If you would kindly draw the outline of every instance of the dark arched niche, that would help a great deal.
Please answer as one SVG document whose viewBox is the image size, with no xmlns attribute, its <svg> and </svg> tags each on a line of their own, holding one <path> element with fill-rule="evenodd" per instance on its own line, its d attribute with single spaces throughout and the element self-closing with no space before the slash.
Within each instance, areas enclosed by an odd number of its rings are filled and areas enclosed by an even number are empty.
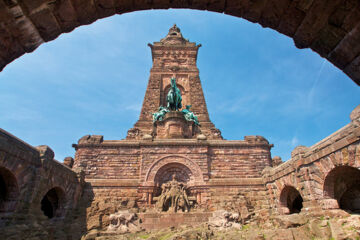
<svg viewBox="0 0 360 240">
<path fill-rule="evenodd" d="M 280 195 L 280 201 L 281 207 L 285 207 L 288 208 L 289 211 L 288 212 L 289 214 L 298 213 L 300 212 L 303 206 L 303 200 L 298 190 L 291 186 L 285 186 L 282 191 Z"/>
<path fill-rule="evenodd" d="M 43 211 L 44 215 L 48 217 L 50 219 L 55 217 L 59 217 L 63 216 L 64 213 L 65 195 L 64 191 L 60 188 L 56 187 L 49 190 L 42 199 L 41 202 L 41 210 Z"/>
<path fill-rule="evenodd" d="M 8 169 L 1 167 L 0 168 L 0 212 L 10 212 L 14 210 L 16 210 L 15 209 L 19 194 L 19 191 L 17 181 L 15 176 Z"/>
<path fill-rule="evenodd" d="M 331 198 L 337 200 L 340 208 L 347 211 L 355 213 L 360 213 L 360 170 L 356 168 L 347 166 L 338 166 L 329 172 L 325 179 L 324 184 L 324 197 Z"/>
</svg>

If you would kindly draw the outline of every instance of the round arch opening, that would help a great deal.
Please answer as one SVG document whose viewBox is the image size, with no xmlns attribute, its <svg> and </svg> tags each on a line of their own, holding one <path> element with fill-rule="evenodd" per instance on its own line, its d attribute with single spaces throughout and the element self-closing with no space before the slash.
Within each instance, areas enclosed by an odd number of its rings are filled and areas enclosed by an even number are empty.
<svg viewBox="0 0 360 240">
<path fill-rule="evenodd" d="M 41 201 L 41 209 L 44 215 L 51 219 L 55 217 L 59 217 L 63 216 L 64 213 L 65 195 L 64 191 L 60 188 L 59 187 L 55 187 L 55 188 L 50 189 L 44 196 Z"/>
<path fill-rule="evenodd" d="M 17 181 L 15 176 L 12 172 L 5 168 L 1 167 L 0 168 L 0 212 L 11 212 L 15 210 L 17 201 L 18 200 L 19 192 Z"/>
<path fill-rule="evenodd" d="M 178 163 L 168 163 L 160 168 L 157 172 L 155 176 L 154 183 L 155 181 L 156 186 L 161 186 L 161 184 L 165 183 L 172 180 L 173 176 L 177 181 L 185 183 L 194 182 L 194 177 L 192 171 L 186 166 L 182 164 Z"/>
<path fill-rule="evenodd" d="M 346 211 L 354 213 L 360 213 L 360 170 L 356 168 L 347 166 L 338 166 L 329 172 L 325 179 L 324 184 L 324 197 L 331 198 L 337 200 L 339 207 L 340 208 Z"/>
<path fill-rule="evenodd" d="M 284 207 L 288 209 L 288 214 L 300 213 L 303 207 L 303 199 L 299 191 L 294 188 L 295 187 L 289 186 L 285 186 L 281 193 L 280 197 L 280 201 L 281 207 Z"/>
</svg>

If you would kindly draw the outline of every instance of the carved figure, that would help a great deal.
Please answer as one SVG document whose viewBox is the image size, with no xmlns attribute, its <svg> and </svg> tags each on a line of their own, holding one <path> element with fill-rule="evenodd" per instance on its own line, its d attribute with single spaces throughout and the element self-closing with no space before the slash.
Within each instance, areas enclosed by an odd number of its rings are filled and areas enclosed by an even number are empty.
<svg viewBox="0 0 360 240">
<path fill-rule="evenodd" d="M 172 177 L 172 180 L 166 183 L 162 184 L 161 189 L 162 187 L 162 192 L 158 199 L 158 203 L 157 201 L 156 206 L 160 211 L 165 211 L 167 210 L 172 212 L 176 212 L 181 209 L 184 212 L 188 212 L 190 207 L 190 205 L 188 197 L 186 193 L 186 188 L 185 184 L 177 182 L 175 178 L 175 173 Z"/>
<path fill-rule="evenodd" d="M 112 232 L 124 233 L 131 232 L 137 232 L 141 230 L 140 222 L 136 214 L 134 213 L 129 212 L 129 210 L 122 210 L 124 211 L 119 211 L 113 214 L 110 214 L 109 218 L 110 222 L 107 231 Z"/>
<path fill-rule="evenodd" d="M 184 109 L 181 111 L 184 115 L 185 119 L 188 121 L 193 121 L 196 125 L 200 126 L 197 116 L 191 111 L 190 112 L 191 105 L 186 105 L 186 109 Z"/>
<path fill-rule="evenodd" d="M 176 85 L 176 80 L 175 78 L 171 78 L 171 87 L 167 95 L 167 99 L 166 97 L 167 103 L 167 108 L 173 111 L 177 111 L 182 108 L 182 98 L 181 93 L 179 89 Z"/>
<path fill-rule="evenodd" d="M 182 187 L 182 194 L 179 196 L 177 204 L 177 208 L 176 210 L 177 212 L 180 208 L 183 212 L 187 212 L 189 211 L 190 203 L 186 192 L 185 187 Z"/>
<path fill-rule="evenodd" d="M 167 112 L 170 112 L 168 111 L 170 110 L 165 107 L 161 106 L 158 108 L 158 112 L 152 113 L 153 119 L 153 123 L 155 123 L 157 121 L 162 121 L 164 118 Z"/>
</svg>

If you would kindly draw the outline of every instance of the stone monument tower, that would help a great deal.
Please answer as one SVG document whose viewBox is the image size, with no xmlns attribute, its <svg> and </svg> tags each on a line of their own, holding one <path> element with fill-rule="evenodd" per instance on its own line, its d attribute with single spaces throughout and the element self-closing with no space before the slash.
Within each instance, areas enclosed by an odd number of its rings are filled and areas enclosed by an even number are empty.
<svg viewBox="0 0 360 240">
<path fill-rule="evenodd" d="M 262 202 L 261 196 L 265 190 L 261 177 L 262 170 L 271 164 L 270 150 L 272 146 L 266 139 L 260 136 L 246 136 L 244 140 L 229 141 L 222 138 L 221 133 L 210 120 L 196 64 L 197 56 L 200 45 L 190 42 L 183 37 L 178 27 L 174 25 L 164 39 L 149 45 L 152 52 L 153 64 L 139 119 L 124 140 L 103 140 L 103 136 L 89 135 L 83 137 L 74 145 L 76 152 L 74 167 L 82 169 L 88 184 L 86 190 L 92 193 L 91 206 L 96 206 L 107 202 L 111 205 L 108 209 L 131 208 L 138 207 L 144 228 L 158 228 L 180 224 L 185 221 L 181 214 L 189 214 L 186 219 L 187 223 L 197 223 L 199 219 L 206 220 L 214 210 L 228 208 L 247 208 L 245 212 L 255 208 L 255 202 Z M 88 216 L 98 219 L 100 212 L 91 207 Z M 175 223 L 167 218 L 165 214 L 175 214 L 179 218 Z M 146 212 L 155 210 L 158 215 Z M 114 212 L 104 212 L 100 214 L 113 214 Z M 160 220 L 164 222 L 153 223 Z"/>
<path fill-rule="evenodd" d="M 133 128 L 128 131 L 127 139 L 140 139 L 147 135 L 157 136 L 159 138 L 175 137 L 180 138 L 194 138 L 200 134 L 204 135 L 210 139 L 222 139 L 221 133 L 210 120 L 199 76 L 199 70 L 196 64 L 198 51 L 201 46 L 184 38 L 181 33 L 178 27 L 175 25 L 169 29 L 167 36 L 159 41 L 147 45 L 151 48 L 153 64 L 139 119 Z M 187 126 L 181 126 L 174 123 L 164 124 L 170 127 L 170 133 L 164 133 L 163 124 L 153 129 L 152 113 L 156 112 L 160 106 L 166 106 L 166 96 L 170 89 L 171 85 L 170 81 L 173 76 L 176 80 L 176 85 L 180 90 L 182 98 L 182 105 L 184 109 L 188 105 L 192 105 L 191 109 L 198 118 L 201 125 L 201 129 L 191 129 Z M 174 117 L 177 114 L 168 114 Z"/>
</svg>

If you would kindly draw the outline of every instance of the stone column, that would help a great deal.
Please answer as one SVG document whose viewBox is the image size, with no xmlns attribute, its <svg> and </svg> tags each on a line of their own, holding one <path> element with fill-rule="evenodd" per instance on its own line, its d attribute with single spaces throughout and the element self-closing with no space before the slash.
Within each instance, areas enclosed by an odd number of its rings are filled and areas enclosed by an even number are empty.
<svg viewBox="0 0 360 240">
<path fill-rule="evenodd" d="M 151 205 L 152 203 L 152 201 L 153 193 L 148 193 L 148 204 Z"/>
<path fill-rule="evenodd" d="M 197 203 L 200 204 L 201 204 L 201 192 L 197 192 Z"/>
</svg>

